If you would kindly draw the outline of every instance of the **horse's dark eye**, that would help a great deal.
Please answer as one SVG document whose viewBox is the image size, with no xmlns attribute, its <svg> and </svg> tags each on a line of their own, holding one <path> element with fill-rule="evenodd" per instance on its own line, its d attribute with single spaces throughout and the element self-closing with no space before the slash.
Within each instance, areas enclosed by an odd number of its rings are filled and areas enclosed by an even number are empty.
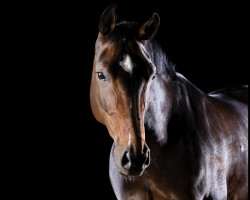
<svg viewBox="0 0 250 200">
<path fill-rule="evenodd" d="M 97 72 L 97 75 L 100 80 L 105 80 L 106 79 L 105 75 L 101 72 Z"/>
<path fill-rule="evenodd" d="M 152 77 L 152 81 L 155 77 L 155 76 L 154 74 Z"/>
</svg>

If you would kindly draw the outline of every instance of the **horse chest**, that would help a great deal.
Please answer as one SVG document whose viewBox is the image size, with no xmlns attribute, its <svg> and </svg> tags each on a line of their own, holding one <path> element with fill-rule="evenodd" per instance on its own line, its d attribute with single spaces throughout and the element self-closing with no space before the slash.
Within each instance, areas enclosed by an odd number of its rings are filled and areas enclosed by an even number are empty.
<svg viewBox="0 0 250 200">
<path fill-rule="evenodd" d="M 173 186 L 177 182 L 182 179 L 176 177 L 174 182 L 173 180 L 173 176 L 168 180 L 165 173 L 161 173 L 162 169 L 156 167 L 156 165 L 152 165 L 143 175 L 139 177 L 125 176 L 120 174 L 117 169 L 112 152 L 111 151 L 109 169 L 109 174 L 112 186 L 116 196 L 118 200 L 132 199 L 141 200 L 182 200 L 192 199 L 187 196 L 190 196 L 186 191 L 187 188 L 183 187 L 188 184 L 181 185 L 179 188 Z M 185 197 L 180 197 L 175 194 L 181 193 L 185 194 Z M 184 177 L 184 181 L 180 181 L 183 183 L 186 180 Z"/>
</svg>

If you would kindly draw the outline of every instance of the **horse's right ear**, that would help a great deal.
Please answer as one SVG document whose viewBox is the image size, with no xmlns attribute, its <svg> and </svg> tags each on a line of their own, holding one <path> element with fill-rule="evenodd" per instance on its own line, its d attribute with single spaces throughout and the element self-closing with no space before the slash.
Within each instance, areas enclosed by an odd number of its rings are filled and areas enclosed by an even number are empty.
<svg viewBox="0 0 250 200">
<path fill-rule="evenodd" d="M 158 14 L 157 13 L 153 13 L 152 17 L 147 21 L 140 26 L 139 31 L 139 39 L 144 40 L 149 40 L 153 38 L 158 30 L 160 23 L 160 18 Z"/>
<path fill-rule="evenodd" d="M 116 4 L 112 4 L 112 5 L 106 8 L 102 14 L 99 25 L 99 31 L 104 37 L 111 34 L 115 27 L 116 23 L 116 10 L 118 6 Z"/>
</svg>

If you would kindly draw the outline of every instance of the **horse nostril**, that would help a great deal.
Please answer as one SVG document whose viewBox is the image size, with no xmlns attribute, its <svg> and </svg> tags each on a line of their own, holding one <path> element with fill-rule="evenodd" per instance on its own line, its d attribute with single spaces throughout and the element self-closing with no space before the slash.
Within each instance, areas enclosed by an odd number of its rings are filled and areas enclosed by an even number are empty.
<svg viewBox="0 0 250 200">
<path fill-rule="evenodd" d="M 124 169 L 129 169 L 131 165 L 131 160 L 130 159 L 127 151 L 125 151 L 125 153 L 123 155 L 121 162 L 121 164 Z"/>
<path fill-rule="evenodd" d="M 150 152 L 149 148 L 145 146 L 144 149 L 143 153 L 144 155 L 144 160 L 145 158 L 143 165 L 144 163 L 145 167 L 149 166 L 150 162 Z"/>
<path fill-rule="evenodd" d="M 146 159 L 144 163 L 144 165 L 149 166 L 150 162 L 150 153 L 151 152 L 147 151 Z"/>
<path fill-rule="evenodd" d="M 142 152 L 137 152 L 137 154 L 135 154 L 132 148 L 126 148 L 121 158 L 121 166 L 123 169 L 124 170 L 131 174 L 135 175 L 136 173 L 137 175 L 139 174 L 149 166 L 150 162 L 150 151 L 148 147 L 146 146 L 145 145 Z"/>
</svg>

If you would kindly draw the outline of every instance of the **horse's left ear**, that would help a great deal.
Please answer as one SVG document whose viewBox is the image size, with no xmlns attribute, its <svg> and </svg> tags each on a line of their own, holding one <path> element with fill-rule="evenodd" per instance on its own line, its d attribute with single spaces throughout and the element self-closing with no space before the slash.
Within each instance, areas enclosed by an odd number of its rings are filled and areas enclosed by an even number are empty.
<svg viewBox="0 0 250 200">
<path fill-rule="evenodd" d="M 153 38 L 158 30 L 160 23 L 160 18 L 158 14 L 157 13 L 153 13 L 152 17 L 147 21 L 140 26 L 139 29 L 139 33 L 138 31 L 139 37 L 139 39 L 142 40 L 149 40 Z"/>
<path fill-rule="evenodd" d="M 116 14 L 117 4 L 112 4 L 112 5 L 106 8 L 102 14 L 99 24 L 99 30 L 100 32 L 104 37 L 111 34 L 115 27 L 116 23 Z"/>
</svg>

